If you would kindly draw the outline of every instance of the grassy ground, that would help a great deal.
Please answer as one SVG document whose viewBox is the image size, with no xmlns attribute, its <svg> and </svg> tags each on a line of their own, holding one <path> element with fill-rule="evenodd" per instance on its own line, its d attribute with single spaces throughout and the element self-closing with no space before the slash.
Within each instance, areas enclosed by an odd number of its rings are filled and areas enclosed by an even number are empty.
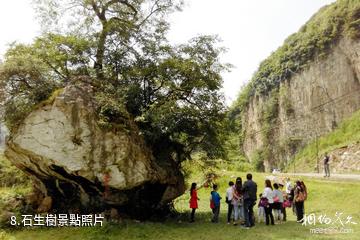
<svg viewBox="0 0 360 240">
<path fill-rule="evenodd" d="M 343 212 L 343 217 L 352 216 L 357 225 L 346 226 L 352 229 L 353 233 L 343 234 L 310 234 L 310 228 L 325 226 L 318 224 L 315 226 L 303 226 L 295 221 L 295 217 L 288 208 L 288 222 L 272 226 L 267 226 L 263 223 L 258 224 L 253 228 L 248 230 L 226 224 L 226 205 L 222 201 L 221 216 L 220 223 L 216 224 L 210 223 L 209 195 L 210 189 L 205 188 L 199 189 L 199 208 L 196 215 L 196 223 L 188 223 L 188 213 L 189 215 L 188 202 L 189 198 L 187 193 L 177 199 L 175 205 L 178 211 L 181 213 L 177 219 L 170 219 L 164 222 L 139 222 L 128 220 L 118 224 L 107 224 L 103 227 L 91 228 L 56 228 L 8 229 L 0 230 L 0 239 L 26 239 L 33 240 L 50 239 L 54 240 L 59 239 L 102 239 L 106 240 L 111 239 L 154 239 L 158 240 L 179 239 L 203 239 L 212 240 L 241 239 L 317 239 L 347 239 L 351 240 L 360 239 L 360 214 L 358 201 L 360 194 L 358 190 L 360 187 L 360 182 L 345 182 L 320 179 L 304 179 L 309 189 L 309 197 L 305 204 L 305 213 L 315 213 L 317 217 L 325 214 L 332 219 L 336 220 L 335 215 L 336 211 Z M 224 198 L 227 182 L 237 176 L 244 178 L 246 173 L 231 172 L 223 170 L 219 172 L 221 176 L 217 181 L 220 187 L 219 191 Z M 253 178 L 258 184 L 259 188 L 258 192 L 262 191 L 266 174 L 255 173 Z M 193 174 L 188 178 L 189 182 L 193 181 L 202 182 L 203 180 L 201 174 Z"/>
<path fill-rule="evenodd" d="M 296 165 L 297 171 L 308 172 L 313 172 L 316 165 L 317 147 L 318 143 L 318 150 L 321 157 L 326 152 L 330 152 L 335 149 L 352 144 L 360 142 L 360 111 L 357 111 L 349 118 L 345 120 L 340 124 L 338 128 L 331 132 L 319 138 L 317 144 L 315 140 L 309 144 L 297 154 L 295 155 L 294 160 Z M 294 162 L 293 162 L 288 165 L 287 170 L 292 171 L 292 169 Z"/>
</svg>

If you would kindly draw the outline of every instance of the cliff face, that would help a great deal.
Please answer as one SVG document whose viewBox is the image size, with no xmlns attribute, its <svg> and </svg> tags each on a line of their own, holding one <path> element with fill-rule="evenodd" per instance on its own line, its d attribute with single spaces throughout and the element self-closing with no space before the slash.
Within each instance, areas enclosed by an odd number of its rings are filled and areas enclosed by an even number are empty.
<svg viewBox="0 0 360 240">
<path fill-rule="evenodd" d="M 7 135 L 7 131 L 4 125 L 2 124 L 1 119 L 0 117 L 0 153 L 3 152 L 5 145 L 5 136 Z"/>
<path fill-rule="evenodd" d="M 146 146 L 135 124 L 130 120 L 119 129 L 106 130 L 99 127 L 96 121 L 94 95 L 91 86 L 78 86 L 72 85 L 65 88 L 55 99 L 53 103 L 47 103 L 32 112 L 18 129 L 9 136 L 5 154 L 10 161 L 36 179 L 37 186 L 45 196 L 50 196 L 53 200 L 53 208 L 77 211 L 88 211 L 103 210 L 109 207 L 114 207 L 136 217 L 146 217 L 147 213 L 158 207 L 164 206 L 170 201 L 184 192 L 183 176 L 176 167 L 170 165 L 166 168 L 157 164 L 151 152 Z"/>
<path fill-rule="evenodd" d="M 298 150 L 311 140 L 333 130 L 337 124 L 360 108 L 360 41 L 344 37 L 331 49 L 329 54 L 325 57 L 316 57 L 307 69 L 295 74 L 280 83 L 279 87 L 273 89 L 269 94 L 251 97 L 247 106 L 242 113 L 243 142 L 243 150 L 249 159 L 262 158 L 264 169 L 268 171 L 274 168 L 282 168 Z"/>
</svg>

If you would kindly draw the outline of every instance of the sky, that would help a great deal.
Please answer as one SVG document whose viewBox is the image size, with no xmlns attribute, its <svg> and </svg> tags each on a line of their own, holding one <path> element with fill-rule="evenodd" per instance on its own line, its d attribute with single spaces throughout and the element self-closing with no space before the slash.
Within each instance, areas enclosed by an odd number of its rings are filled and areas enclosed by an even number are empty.
<svg viewBox="0 0 360 240">
<path fill-rule="evenodd" d="M 186 4 L 182 12 L 175 13 L 170 17 L 171 27 L 169 34 L 169 40 L 174 43 L 182 43 L 196 36 L 203 34 L 218 35 L 222 41 L 221 46 L 227 48 L 227 52 L 221 58 L 224 63 L 231 63 L 234 67 L 231 72 L 223 74 L 224 83 L 223 90 L 228 105 L 235 100 L 242 86 L 251 79 L 252 74 L 257 70 L 259 63 L 277 49 L 289 35 L 297 31 L 314 14 L 323 6 L 334 2 L 334 0 L 212 0 L 185 0 Z M 0 19 L 0 58 L 2 59 L 9 43 L 15 41 L 25 43 L 30 43 L 34 37 L 40 34 L 40 26 L 35 18 L 35 14 L 31 4 L 31 0 L 13 0 L 9 1 L 2 1 Z"/>
</svg>

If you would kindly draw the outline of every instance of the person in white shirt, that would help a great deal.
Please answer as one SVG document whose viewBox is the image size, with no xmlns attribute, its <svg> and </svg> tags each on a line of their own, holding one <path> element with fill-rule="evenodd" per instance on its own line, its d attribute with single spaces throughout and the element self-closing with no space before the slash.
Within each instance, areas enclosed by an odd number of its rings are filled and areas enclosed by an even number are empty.
<svg viewBox="0 0 360 240">
<path fill-rule="evenodd" d="M 274 203 L 273 198 L 273 191 L 271 183 L 272 182 L 268 179 L 266 179 L 265 182 L 265 188 L 263 192 L 262 197 L 267 198 L 268 202 L 267 206 L 265 207 L 265 211 L 266 225 L 269 225 L 269 219 L 270 217 L 271 225 L 274 225 L 274 217 L 272 213 L 273 203 Z"/>
<path fill-rule="evenodd" d="M 274 187 L 273 194 L 274 198 L 272 199 L 274 200 L 273 207 L 274 212 L 275 216 L 275 220 L 279 221 L 281 222 L 283 218 L 282 214 L 282 210 L 283 200 L 284 202 L 283 194 L 279 189 L 279 185 L 276 183 L 274 183 L 273 186 Z"/>
<path fill-rule="evenodd" d="M 233 195 L 234 187 L 233 189 L 234 183 L 235 182 L 230 181 L 229 184 L 229 188 L 227 188 L 226 193 L 226 202 L 228 205 L 227 222 L 229 225 L 231 221 L 231 217 L 233 212 L 233 204 L 232 206 Z"/>
<path fill-rule="evenodd" d="M 290 178 L 286 178 L 286 183 L 285 181 L 286 187 L 286 193 L 289 195 L 291 192 L 292 188 Z"/>
</svg>

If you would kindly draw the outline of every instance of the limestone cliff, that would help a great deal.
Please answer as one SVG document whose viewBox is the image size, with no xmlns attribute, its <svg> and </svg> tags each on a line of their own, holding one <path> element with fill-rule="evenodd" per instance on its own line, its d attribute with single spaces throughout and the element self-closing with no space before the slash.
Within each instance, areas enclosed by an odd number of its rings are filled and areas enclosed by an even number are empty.
<svg viewBox="0 0 360 240">
<path fill-rule="evenodd" d="M 283 168 L 299 150 L 312 140 L 336 128 L 339 123 L 360 108 L 360 1 L 344 0 L 340 0 L 321 9 L 296 33 L 289 36 L 279 48 L 260 64 L 259 68 L 247 86 L 243 89 L 233 107 L 230 115 L 234 119 L 239 119 L 240 136 L 242 149 L 247 157 L 254 162 L 258 169 L 268 171 L 274 168 Z"/>
<path fill-rule="evenodd" d="M 0 117 L 0 153 L 3 152 L 5 145 L 5 138 L 7 134 L 7 131 L 4 125 L 2 124 L 1 119 Z"/>
<path fill-rule="evenodd" d="M 170 165 L 166 167 L 158 165 L 151 152 L 145 144 L 135 124 L 130 120 L 121 128 L 117 130 L 104 130 L 98 126 L 95 111 L 95 101 L 91 98 L 94 94 L 90 86 L 69 85 L 52 102 L 40 106 L 27 117 L 19 128 L 8 138 L 5 154 L 15 165 L 35 178 L 39 188 L 45 196 L 51 196 L 53 200 L 53 208 L 79 211 L 86 211 L 103 210 L 110 207 L 114 207 L 128 214 L 143 217 L 153 209 L 160 208 L 184 192 L 184 184 L 182 175 L 176 167 Z"/>
<path fill-rule="evenodd" d="M 325 59 L 316 59 L 308 69 L 294 75 L 281 83 L 279 87 L 273 94 L 251 98 L 250 102 L 243 115 L 243 127 L 246 131 L 243 141 L 243 150 L 250 159 L 256 150 L 261 150 L 268 148 L 270 158 L 264 158 L 264 166 L 266 170 L 283 166 L 290 160 L 294 153 L 311 140 L 333 130 L 337 124 L 360 108 L 360 42 L 344 38 L 332 50 L 329 56 Z M 264 139 L 264 133 L 262 117 L 265 109 L 274 95 L 277 95 L 277 113 L 270 130 L 271 139 L 265 146 Z"/>
</svg>

